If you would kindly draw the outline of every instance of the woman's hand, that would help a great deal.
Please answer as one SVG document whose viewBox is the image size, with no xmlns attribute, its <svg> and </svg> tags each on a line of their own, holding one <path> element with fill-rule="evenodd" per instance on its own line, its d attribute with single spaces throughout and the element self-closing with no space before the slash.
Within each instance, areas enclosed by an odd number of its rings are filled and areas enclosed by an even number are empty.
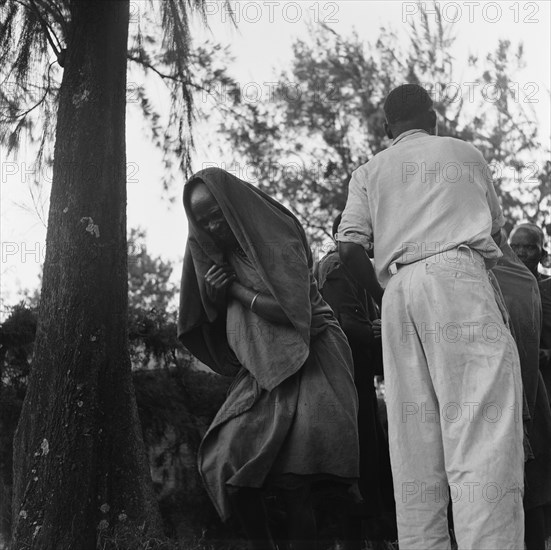
<svg viewBox="0 0 551 550">
<path fill-rule="evenodd" d="M 381 319 L 377 319 L 373 321 L 372 325 L 373 335 L 376 340 L 381 338 Z"/>
<path fill-rule="evenodd" d="M 229 265 L 226 264 L 220 265 L 215 264 L 209 269 L 204 278 L 207 295 L 211 301 L 215 304 L 217 308 L 221 308 L 226 305 L 228 289 L 236 279 L 236 275 Z"/>
</svg>

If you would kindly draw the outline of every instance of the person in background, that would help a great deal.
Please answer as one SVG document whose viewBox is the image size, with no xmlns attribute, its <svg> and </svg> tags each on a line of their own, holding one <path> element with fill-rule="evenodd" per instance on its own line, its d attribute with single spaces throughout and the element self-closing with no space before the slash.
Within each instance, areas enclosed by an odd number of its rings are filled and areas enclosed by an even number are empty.
<svg viewBox="0 0 551 550">
<path fill-rule="evenodd" d="M 373 299 L 360 287 L 341 263 L 336 246 L 317 263 L 315 272 L 320 292 L 325 301 L 330 305 L 349 342 L 354 360 L 354 378 L 359 399 L 358 423 L 360 450 L 360 473 L 359 488 L 365 504 L 363 514 L 368 518 L 366 535 L 369 540 L 387 540 L 394 541 L 397 537 L 395 511 L 388 445 L 379 416 L 377 399 L 374 382 L 375 375 L 383 375 L 379 310 Z M 332 233 L 335 238 L 341 219 L 341 213 L 334 220 Z"/>
<path fill-rule="evenodd" d="M 542 229 L 534 223 L 521 223 L 514 227 L 509 236 L 509 243 L 511 248 L 519 258 L 539 282 L 549 278 L 538 271 L 539 264 L 544 262 L 549 255 L 544 246 L 545 242 L 545 237 Z"/>
<path fill-rule="evenodd" d="M 484 158 L 475 147 L 459 139 L 437 136 L 437 118 L 430 96 L 423 87 L 410 83 L 391 90 L 384 103 L 385 129 L 393 144 L 352 173 L 347 202 L 338 231 L 339 255 L 358 283 L 381 305 L 382 337 L 389 438 L 400 548 L 411 550 L 445 550 L 451 548 L 447 515 L 448 500 L 453 499 L 453 520 L 459 549 L 521 550 L 524 543 L 524 517 L 522 501 L 524 465 L 523 428 L 514 411 L 522 401 L 522 382 L 517 347 L 496 301 L 488 272 L 502 254 L 491 235 L 498 235 L 505 221 Z M 376 272 L 365 252 L 373 249 Z M 499 498 L 487 494 L 489 483 L 499 494 Z M 499 422 L 492 421 L 499 410 Z"/>
<path fill-rule="evenodd" d="M 503 255 L 491 271 L 497 280 L 509 316 L 512 332 L 516 341 L 520 359 L 525 403 L 523 414 L 528 445 L 525 454 L 525 491 L 523 500 L 525 516 L 525 541 L 527 550 L 545 550 L 546 530 L 546 518 L 551 510 L 551 409 L 544 383 L 539 367 L 539 348 L 542 316 L 540 295 L 537 281 L 526 266 L 516 255 L 508 244 L 505 234 L 502 230 L 500 246 Z"/>
<path fill-rule="evenodd" d="M 311 496 L 317 484 L 337 486 L 344 494 L 356 484 L 359 473 L 357 415 L 358 400 L 353 378 L 353 366 L 350 348 L 329 306 L 322 300 L 313 277 L 311 253 L 302 227 L 294 215 L 279 203 L 251 185 L 218 168 L 209 168 L 196 173 L 184 186 L 184 205 L 189 224 L 189 230 L 182 275 L 178 329 L 179 339 L 194 356 L 218 373 L 236 376 L 226 399 L 207 432 L 199 448 L 198 465 L 205 487 L 221 518 L 237 517 L 243 527 L 251 550 L 275 550 L 275 543 L 269 527 L 264 496 L 267 490 L 278 492 L 286 510 L 286 536 L 292 550 L 315 550 L 317 536 Z"/>
<path fill-rule="evenodd" d="M 539 286 L 542 308 L 542 326 L 540 348 L 540 367 L 548 396 L 551 400 L 551 279 L 539 272 L 538 266 L 546 260 L 548 253 L 545 249 L 544 244 L 545 240 L 543 230 L 534 223 L 522 223 L 513 228 L 509 237 L 509 244 L 519 258 L 535 277 Z"/>
</svg>

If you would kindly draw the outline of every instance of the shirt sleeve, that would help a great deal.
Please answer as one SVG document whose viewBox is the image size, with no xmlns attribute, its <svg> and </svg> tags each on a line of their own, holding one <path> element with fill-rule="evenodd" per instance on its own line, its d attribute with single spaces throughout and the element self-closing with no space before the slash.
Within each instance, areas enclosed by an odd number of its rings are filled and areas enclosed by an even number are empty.
<svg viewBox="0 0 551 550">
<path fill-rule="evenodd" d="M 491 234 L 493 235 L 504 226 L 505 221 L 499 201 L 495 189 L 490 167 L 486 162 L 481 152 L 476 149 L 479 158 L 480 172 L 486 186 L 486 196 L 490 211 L 492 220 Z"/>
<path fill-rule="evenodd" d="M 363 167 L 354 171 L 350 181 L 347 201 L 338 230 L 336 240 L 340 242 L 346 242 L 359 244 L 368 252 L 373 250 L 373 236 L 372 223 L 367 194 L 365 186 L 366 176 L 366 171 Z"/>
</svg>

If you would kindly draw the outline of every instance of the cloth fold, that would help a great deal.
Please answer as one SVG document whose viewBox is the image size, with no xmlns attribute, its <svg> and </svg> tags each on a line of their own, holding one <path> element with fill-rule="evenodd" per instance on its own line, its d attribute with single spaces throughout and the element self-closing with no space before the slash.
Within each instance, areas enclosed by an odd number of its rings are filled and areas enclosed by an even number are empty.
<svg viewBox="0 0 551 550">
<path fill-rule="evenodd" d="M 509 315 L 512 333 L 515 339 L 520 359 L 524 398 L 523 417 L 525 432 L 525 483 L 524 506 L 526 510 L 549 504 L 551 500 L 551 412 L 539 366 L 539 348 L 542 314 L 540 296 L 536 279 L 525 266 L 507 243 L 503 234 L 500 246 L 503 255 L 491 271 L 497 280 Z"/>
<path fill-rule="evenodd" d="M 297 371 L 308 355 L 312 314 L 309 295 L 310 273 L 312 260 L 306 237 L 300 223 L 290 211 L 257 188 L 218 168 L 208 168 L 195 174 L 184 187 L 184 204 L 189 224 L 189 232 L 182 275 L 178 329 L 178 337 L 185 346 L 203 362 L 217 372 L 228 375 L 235 374 L 241 363 L 233 353 L 224 334 L 226 319 L 222 319 L 206 294 L 204 276 L 212 265 L 228 262 L 207 232 L 194 220 L 189 203 L 191 187 L 196 182 L 203 182 L 215 198 L 240 246 L 250 260 L 262 286 L 256 290 L 268 292 L 275 298 L 291 322 L 300 340 L 287 333 L 293 344 L 288 349 L 288 363 L 292 368 L 286 368 L 285 377 Z M 272 369 L 263 376 L 256 372 L 263 387 L 268 388 L 273 387 L 282 380 Z M 275 338 L 267 343 L 279 351 L 281 341 Z M 230 332 L 240 327 L 229 327 Z"/>
<path fill-rule="evenodd" d="M 357 420 L 358 400 L 353 379 L 350 348 L 328 305 L 321 298 L 312 274 L 312 258 L 304 232 L 297 219 L 288 210 L 256 188 L 219 169 L 210 168 L 194 175 L 184 188 L 184 202 L 189 222 L 189 233 L 182 277 L 178 337 L 188 350 L 217 372 L 236 375 L 225 401 L 206 433 L 198 452 L 198 466 L 206 489 L 221 518 L 226 520 L 231 514 L 227 488 L 277 485 L 290 476 L 304 476 L 308 479 L 328 479 L 349 485 L 358 477 L 358 435 Z M 277 325 L 264 319 L 231 297 L 225 309 L 217 310 L 206 295 L 204 276 L 214 263 L 230 265 L 243 285 L 274 297 L 291 322 L 291 326 Z M 196 181 L 204 182 L 218 203 L 240 247 L 222 254 L 210 237 L 194 219 L 189 205 L 191 186 Z"/>
</svg>

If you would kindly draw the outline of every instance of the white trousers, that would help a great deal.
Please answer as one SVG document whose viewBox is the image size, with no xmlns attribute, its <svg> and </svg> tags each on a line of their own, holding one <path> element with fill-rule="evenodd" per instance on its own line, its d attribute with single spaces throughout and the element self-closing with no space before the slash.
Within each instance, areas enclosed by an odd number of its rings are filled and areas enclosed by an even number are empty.
<svg viewBox="0 0 551 550">
<path fill-rule="evenodd" d="M 391 461 L 394 483 L 400 550 L 450 550 L 447 515 L 448 501 L 452 500 L 454 524 L 459 550 L 523 550 L 524 546 L 522 385 L 517 346 L 504 322 L 481 256 L 467 248 L 461 247 L 403 267 L 391 278 L 384 294 L 382 308 L 382 333 Z"/>
</svg>

